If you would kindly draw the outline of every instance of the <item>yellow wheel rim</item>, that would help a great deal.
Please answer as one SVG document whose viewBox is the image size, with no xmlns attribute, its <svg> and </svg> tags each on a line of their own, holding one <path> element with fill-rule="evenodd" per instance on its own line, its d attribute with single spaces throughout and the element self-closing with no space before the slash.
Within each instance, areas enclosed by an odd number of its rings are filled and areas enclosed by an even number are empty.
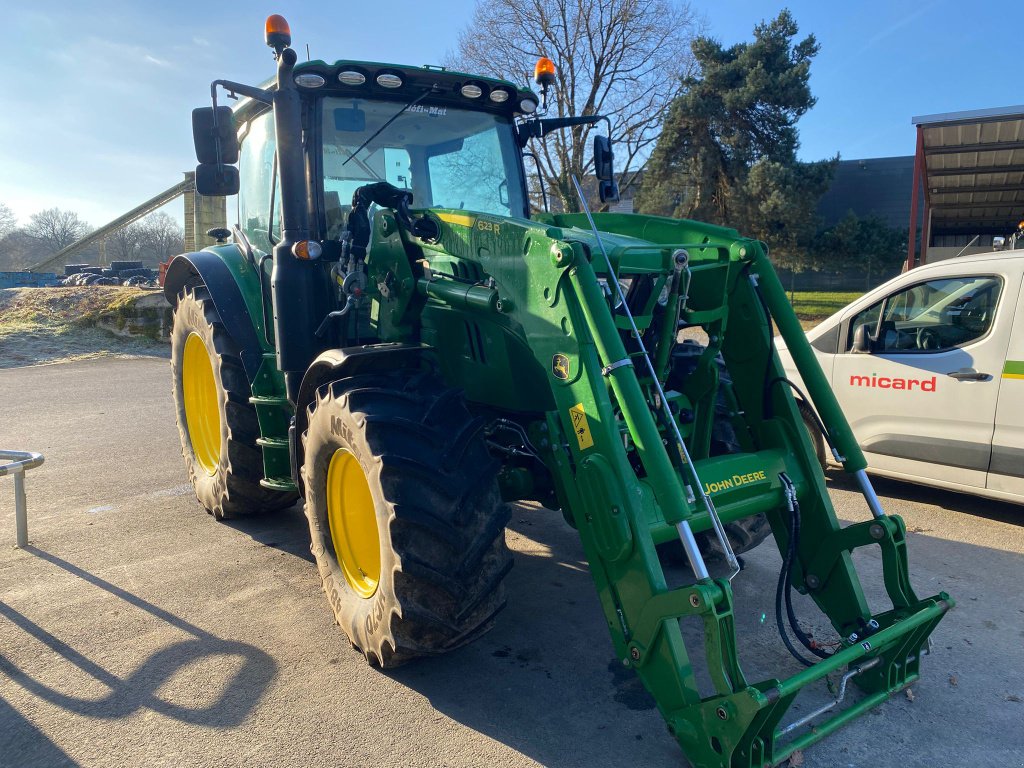
<svg viewBox="0 0 1024 768">
<path fill-rule="evenodd" d="M 197 333 L 193 332 L 187 338 L 184 349 L 181 374 L 183 395 L 188 433 L 195 458 L 204 471 L 211 476 L 217 471 L 220 461 L 221 435 L 221 422 L 219 398 L 210 356 L 202 339 Z"/>
<path fill-rule="evenodd" d="M 337 449 L 331 459 L 327 476 L 327 517 L 335 555 L 349 585 L 362 599 L 375 595 L 380 577 L 380 543 L 375 508 L 366 477 L 357 459 L 346 449 Z"/>
</svg>

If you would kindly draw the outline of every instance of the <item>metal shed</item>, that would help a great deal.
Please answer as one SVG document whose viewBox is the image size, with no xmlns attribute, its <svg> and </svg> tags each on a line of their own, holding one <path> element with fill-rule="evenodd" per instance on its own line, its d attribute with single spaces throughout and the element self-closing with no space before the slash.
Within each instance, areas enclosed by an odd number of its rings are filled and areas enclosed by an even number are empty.
<svg viewBox="0 0 1024 768">
<path fill-rule="evenodd" d="M 927 262 L 928 242 L 944 236 L 960 236 L 984 238 L 1011 235 L 1024 217 L 1024 105 L 914 117 L 911 122 L 918 128 L 912 192 L 907 269 Z M 915 241 L 918 224 L 919 190 L 923 190 L 923 212 L 919 250 Z"/>
</svg>

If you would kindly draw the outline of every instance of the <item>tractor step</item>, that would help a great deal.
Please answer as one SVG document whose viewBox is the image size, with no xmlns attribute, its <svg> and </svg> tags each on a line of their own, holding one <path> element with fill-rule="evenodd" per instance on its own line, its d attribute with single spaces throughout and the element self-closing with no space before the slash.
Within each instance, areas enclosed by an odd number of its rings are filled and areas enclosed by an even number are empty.
<svg viewBox="0 0 1024 768">
<path fill-rule="evenodd" d="M 287 492 L 296 492 L 297 488 L 295 484 L 290 478 L 282 477 L 274 477 L 270 478 L 265 478 L 260 480 L 260 485 L 265 488 L 276 491 Z"/>
</svg>

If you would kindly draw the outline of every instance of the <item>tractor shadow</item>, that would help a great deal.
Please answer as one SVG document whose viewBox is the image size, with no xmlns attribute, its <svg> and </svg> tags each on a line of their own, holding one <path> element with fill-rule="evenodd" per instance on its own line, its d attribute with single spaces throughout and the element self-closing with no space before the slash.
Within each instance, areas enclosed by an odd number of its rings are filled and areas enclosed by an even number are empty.
<svg viewBox="0 0 1024 768">
<path fill-rule="evenodd" d="M 275 512 L 255 514 L 223 521 L 220 523 L 248 537 L 254 541 L 297 557 L 315 565 L 315 559 L 310 550 L 310 537 L 309 528 L 301 500 L 289 508 Z"/>
<path fill-rule="evenodd" d="M 251 644 L 222 639 L 174 614 L 51 553 L 30 545 L 24 550 L 42 561 L 122 600 L 189 637 L 163 644 L 143 659 L 128 673 L 115 674 L 7 602 L 0 602 L 0 616 L 23 633 L 24 639 L 0 653 L 0 672 L 36 697 L 73 715 L 106 720 L 126 718 L 146 709 L 181 722 L 214 728 L 235 728 L 246 720 L 263 697 L 278 669 L 273 657 Z M 0 754 L 18 756 L 18 765 L 74 765 L 73 761 L 40 734 L 10 706 L 0 700 L 0 745 L 9 745 Z M 213 659 L 227 671 L 213 679 L 205 679 L 201 703 L 182 695 L 181 680 L 189 677 L 188 668 L 194 665 L 204 665 Z M 88 684 L 88 691 L 102 691 L 98 696 L 68 685 L 65 680 L 91 678 L 96 684 Z M 30 644 L 46 650 L 30 658 L 23 649 Z M 21 657 L 21 664 L 11 659 Z"/>
</svg>

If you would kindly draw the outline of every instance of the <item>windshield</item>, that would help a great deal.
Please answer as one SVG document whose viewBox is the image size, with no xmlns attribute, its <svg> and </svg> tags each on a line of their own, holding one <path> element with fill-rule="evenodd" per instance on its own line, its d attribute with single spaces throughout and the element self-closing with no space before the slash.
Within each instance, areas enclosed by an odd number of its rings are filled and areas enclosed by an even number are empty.
<svg viewBox="0 0 1024 768">
<path fill-rule="evenodd" d="M 344 225 L 354 191 L 364 184 L 382 181 L 413 191 L 415 207 L 444 207 L 497 215 L 521 217 L 526 216 L 520 161 L 510 121 L 492 114 L 442 107 L 415 105 L 406 110 L 364 148 L 355 151 L 403 106 L 399 103 L 346 98 L 325 98 L 323 113 L 323 176 L 328 239 L 336 239 Z"/>
</svg>

